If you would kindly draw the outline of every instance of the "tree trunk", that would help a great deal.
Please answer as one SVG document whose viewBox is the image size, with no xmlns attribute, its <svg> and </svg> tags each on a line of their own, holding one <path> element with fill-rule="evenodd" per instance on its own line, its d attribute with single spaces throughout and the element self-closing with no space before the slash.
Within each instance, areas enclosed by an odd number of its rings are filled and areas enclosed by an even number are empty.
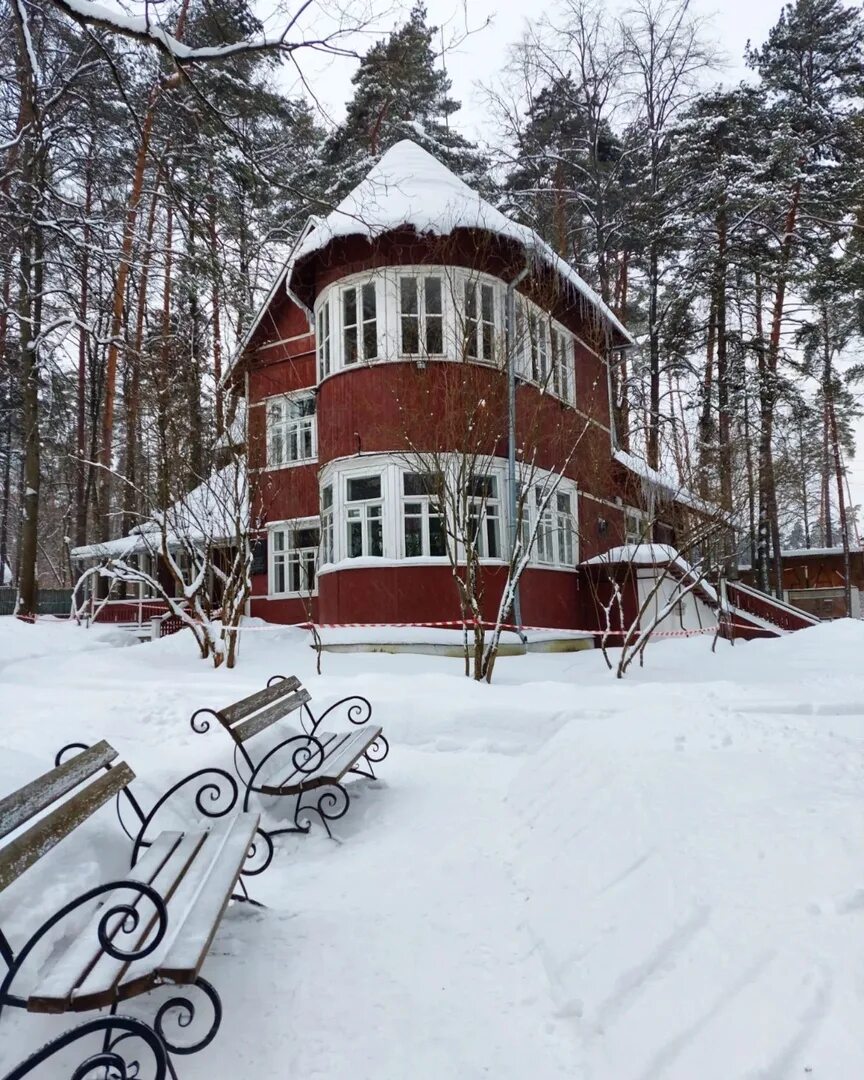
<svg viewBox="0 0 864 1080">
<path fill-rule="evenodd" d="M 20 331 L 20 374 L 22 414 L 23 466 L 22 514 L 18 547 L 19 579 L 16 613 L 19 617 L 32 620 L 37 614 L 37 569 L 40 460 L 38 338 L 40 330 L 41 299 L 43 268 L 41 226 L 37 223 L 41 210 L 37 203 L 37 193 L 43 190 L 39 149 L 41 137 L 35 72 L 29 67 L 28 32 L 19 5 L 12 4 L 17 40 L 17 76 L 21 97 L 22 133 L 20 159 L 20 193 L 18 201 L 21 224 L 21 238 L 19 255 L 17 308 Z"/>
<path fill-rule="evenodd" d="M 829 413 L 838 500 L 838 510 L 844 559 L 844 597 L 846 609 L 846 616 L 851 618 L 852 612 L 850 544 L 844 492 L 843 487 L 844 475 L 841 459 L 836 414 L 832 395 L 829 401 Z"/>
<path fill-rule="evenodd" d="M 213 347 L 213 368 L 215 384 L 215 419 L 217 440 L 222 436 L 224 428 L 224 413 L 223 392 L 221 384 L 222 374 L 221 311 L 219 280 L 218 240 L 216 218 L 216 198 L 213 186 L 211 173 L 211 190 L 208 207 L 211 275 L 212 284 L 211 295 Z"/>
<path fill-rule="evenodd" d="M 117 277 L 115 281 L 111 322 L 111 337 L 106 365 L 102 433 L 99 461 L 102 467 L 99 488 L 100 519 L 98 532 L 100 541 L 110 537 L 110 507 L 112 488 L 112 463 L 117 371 L 121 335 L 124 331 L 127 282 L 131 266 L 137 219 L 148 159 L 156 106 L 163 91 L 179 84 L 182 75 L 176 74 L 151 89 L 143 122 L 126 212 Z M 183 36 L 189 0 L 183 0 L 174 36 L 180 41 Z"/>
<path fill-rule="evenodd" d="M 88 466 L 85 461 L 87 448 L 86 429 L 87 330 L 90 260 L 89 248 L 91 235 L 90 220 L 92 208 L 92 191 L 93 143 L 91 139 L 85 166 L 85 185 L 83 243 L 80 277 L 80 292 L 78 344 L 78 370 L 76 416 L 76 454 L 75 539 L 76 546 L 84 546 L 87 541 L 87 510 L 86 483 Z"/>
<path fill-rule="evenodd" d="M 714 440 L 713 407 L 714 361 L 716 342 L 716 295 L 712 297 L 709 316 L 706 351 L 706 362 L 703 378 L 701 410 L 698 424 L 699 438 L 699 494 L 704 499 L 710 499 L 710 449 Z"/>
<path fill-rule="evenodd" d="M 655 247 L 652 242 L 649 258 L 649 311 L 648 315 L 649 329 L 649 415 L 647 439 L 647 464 L 654 469 L 659 469 L 660 458 L 660 329 L 658 324 L 659 258 Z"/>
<path fill-rule="evenodd" d="M 137 515 L 140 508 L 138 464 L 140 437 L 140 390 L 142 355 L 146 317 L 150 267 L 153 253 L 153 234 L 158 203 L 161 169 L 156 178 L 147 219 L 138 285 L 135 331 L 131 350 L 127 353 L 125 375 L 125 419 L 126 423 L 125 474 L 128 483 L 124 485 L 123 510 L 123 531 L 125 536 L 137 523 Z"/>
</svg>

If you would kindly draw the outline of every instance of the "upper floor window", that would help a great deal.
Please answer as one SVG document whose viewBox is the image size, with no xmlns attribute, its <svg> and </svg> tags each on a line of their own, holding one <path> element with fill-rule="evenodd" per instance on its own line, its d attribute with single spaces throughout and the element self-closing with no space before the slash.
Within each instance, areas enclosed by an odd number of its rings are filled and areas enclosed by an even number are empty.
<svg viewBox="0 0 864 1080">
<path fill-rule="evenodd" d="M 495 348 L 495 290 L 494 285 L 468 278 L 464 284 L 464 310 L 465 356 L 470 359 L 493 361 Z"/>
<path fill-rule="evenodd" d="M 542 386 L 546 385 L 548 374 L 548 336 L 549 324 L 548 317 L 537 309 L 531 309 L 528 315 L 531 365 L 530 378 Z"/>
<path fill-rule="evenodd" d="M 308 595 L 316 590 L 316 570 L 320 541 L 320 528 L 305 522 L 273 529 L 271 535 L 271 593 L 275 595 L 284 594 Z"/>
<path fill-rule="evenodd" d="M 646 538 L 647 534 L 646 519 L 642 512 L 633 508 L 625 508 L 624 515 L 624 522 L 625 530 L 624 543 L 630 545 L 637 545 L 643 542 Z"/>
<path fill-rule="evenodd" d="M 444 351 L 444 327 L 443 280 L 440 275 L 424 274 L 399 277 L 399 300 L 400 356 L 431 356 L 442 355 Z"/>
<path fill-rule="evenodd" d="M 315 460 L 317 451 L 316 398 L 310 391 L 268 400 L 267 408 L 267 457 L 269 466 L 277 467 Z"/>
<path fill-rule="evenodd" d="M 574 397 L 573 390 L 573 383 L 574 371 L 572 359 L 572 340 L 569 334 L 553 325 L 551 334 L 552 356 L 552 391 L 564 401 L 572 401 Z"/>
<path fill-rule="evenodd" d="M 403 547 L 405 557 L 434 556 L 443 556 L 447 554 L 444 524 L 437 496 L 438 486 L 433 475 L 407 472 L 403 476 Z"/>
<path fill-rule="evenodd" d="M 381 475 L 359 477 L 349 477 L 347 481 L 346 502 L 347 539 L 347 554 L 349 558 L 383 555 L 383 509 Z"/>
<path fill-rule="evenodd" d="M 330 301 L 326 300 L 322 305 L 318 312 L 316 328 L 316 342 L 319 376 L 321 380 L 331 372 L 331 326 Z"/>
<path fill-rule="evenodd" d="M 378 357 L 378 342 L 376 286 L 373 281 L 345 288 L 342 293 L 342 321 L 343 361 L 346 366 L 362 361 L 371 361 Z"/>
</svg>

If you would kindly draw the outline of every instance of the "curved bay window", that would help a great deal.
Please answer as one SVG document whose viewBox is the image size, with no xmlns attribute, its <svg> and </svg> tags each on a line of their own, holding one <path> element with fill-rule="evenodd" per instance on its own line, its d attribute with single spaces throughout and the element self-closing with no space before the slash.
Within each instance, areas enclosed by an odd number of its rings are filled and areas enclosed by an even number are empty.
<svg viewBox="0 0 864 1080">
<path fill-rule="evenodd" d="M 337 372 L 372 363 L 409 359 L 421 365 L 428 359 L 459 361 L 498 365 L 504 362 L 508 337 L 505 283 L 491 275 L 456 267 L 402 267 L 387 267 L 341 279 L 323 290 L 316 303 L 316 349 L 319 381 Z M 574 334 L 522 294 L 517 295 L 514 355 L 519 376 L 570 404 L 575 403 Z"/>
</svg>

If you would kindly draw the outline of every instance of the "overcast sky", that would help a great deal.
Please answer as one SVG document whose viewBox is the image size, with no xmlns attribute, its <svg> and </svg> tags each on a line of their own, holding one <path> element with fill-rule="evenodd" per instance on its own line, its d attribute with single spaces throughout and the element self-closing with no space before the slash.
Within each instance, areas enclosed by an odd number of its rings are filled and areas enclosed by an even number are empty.
<svg viewBox="0 0 864 1080">
<path fill-rule="evenodd" d="M 490 130 L 478 84 L 493 82 L 506 63 L 509 47 L 521 37 L 527 16 L 538 18 L 544 11 L 555 12 L 555 1 L 499 0 L 425 0 L 430 23 L 445 27 L 445 41 L 461 38 L 467 25 L 473 32 L 458 47 L 446 51 L 446 65 L 453 84 L 453 96 L 462 102 L 462 110 L 453 121 L 467 137 L 482 140 L 495 134 Z M 691 0 L 691 10 L 706 21 L 705 31 L 718 42 L 726 62 L 708 81 L 736 82 L 748 75 L 743 56 L 748 40 L 757 45 L 763 42 L 783 7 L 781 0 L 726 0 L 722 6 L 710 0 Z M 356 60 L 304 55 L 303 68 L 309 86 L 328 115 L 337 122 L 342 117 L 344 104 L 351 92 L 350 79 L 356 67 Z M 864 453 L 859 460 L 848 463 L 853 502 L 864 504 Z M 373 24 L 384 33 L 400 23 L 412 5 L 412 0 L 405 0 Z M 374 38 L 363 36 L 350 43 L 359 52 L 364 52 Z M 864 448 L 864 423 L 858 423 L 858 446 Z M 627 3 L 614 0 L 609 7 L 626 12 Z M 352 9 L 352 0 L 341 0 L 349 13 Z"/>
</svg>

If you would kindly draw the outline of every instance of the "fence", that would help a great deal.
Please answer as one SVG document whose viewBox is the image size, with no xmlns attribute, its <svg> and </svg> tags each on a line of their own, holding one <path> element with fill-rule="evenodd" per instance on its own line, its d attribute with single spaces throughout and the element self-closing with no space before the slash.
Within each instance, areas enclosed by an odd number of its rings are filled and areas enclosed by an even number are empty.
<svg viewBox="0 0 864 1080">
<path fill-rule="evenodd" d="M 50 588 L 39 588 L 37 595 L 37 613 L 43 615 L 69 616 L 72 600 L 72 589 Z M 1 586 L 0 591 L 0 615 L 9 615 L 14 614 L 17 595 L 17 588 L 10 586 Z"/>
</svg>

